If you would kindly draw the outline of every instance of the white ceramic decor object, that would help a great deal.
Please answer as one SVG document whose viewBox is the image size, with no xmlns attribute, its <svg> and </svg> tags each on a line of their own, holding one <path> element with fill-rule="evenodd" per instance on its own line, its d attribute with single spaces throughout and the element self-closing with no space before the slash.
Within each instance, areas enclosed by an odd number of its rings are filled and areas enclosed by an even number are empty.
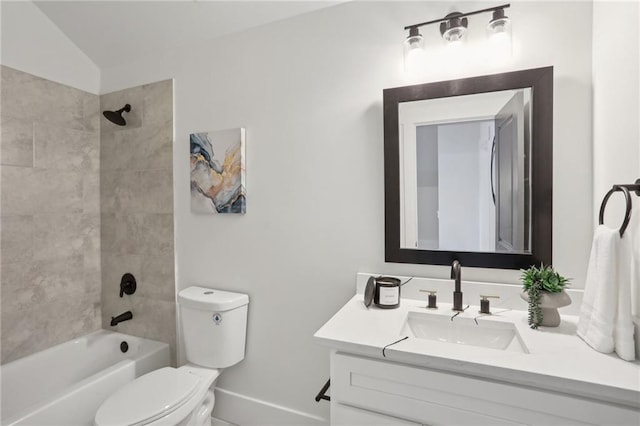
<svg viewBox="0 0 640 426">
<path fill-rule="evenodd" d="M 541 292 L 540 305 L 542 312 L 542 321 L 539 322 L 539 325 L 547 327 L 558 327 L 561 322 L 561 317 L 557 309 L 571 304 L 571 299 L 565 291 L 558 293 Z M 529 302 L 528 292 L 521 292 L 521 298 L 526 301 Z"/>
</svg>

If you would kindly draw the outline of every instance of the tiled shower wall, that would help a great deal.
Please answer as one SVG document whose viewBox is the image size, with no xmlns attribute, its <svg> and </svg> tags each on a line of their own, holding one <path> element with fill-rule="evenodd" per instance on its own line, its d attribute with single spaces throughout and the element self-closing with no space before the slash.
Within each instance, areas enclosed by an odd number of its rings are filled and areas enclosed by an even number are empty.
<svg viewBox="0 0 640 426">
<path fill-rule="evenodd" d="M 101 295 L 99 163 L 100 147 L 99 96 L 2 66 L 0 70 L 0 226 L 1 364 L 101 328 L 100 299 Z"/>
<path fill-rule="evenodd" d="M 122 128 L 101 117 L 101 230 L 102 254 L 102 324 L 104 328 L 170 343 L 172 352 L 172 360 L 175 365 L 176 317 L 174 263 L 172 158 L 173 154 L 173 81 L 165 81 L 136 87 L 100 96 L 100 110 L 118 110 L 128 103 L 132 108 L 131 112 L 123 114 L 128 124 Z M 123 273 L 132 273 L 137 281 L 137 293 L 119 298 L 120 281 Z M 130 310 L 134 318 L 111 328 L 110 318 Z"/>
</svg>

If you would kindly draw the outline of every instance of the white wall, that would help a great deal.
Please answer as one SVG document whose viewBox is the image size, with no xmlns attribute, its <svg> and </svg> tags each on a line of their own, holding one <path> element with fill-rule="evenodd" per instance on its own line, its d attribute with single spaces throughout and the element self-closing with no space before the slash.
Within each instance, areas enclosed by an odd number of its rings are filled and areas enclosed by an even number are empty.
<svg viewBox="0 0 640 426">
<path fill-rule="evenodd" d="M 1 39 L 0 64 L 16 69 L 50 80 L 80 89 L 97 95 L 100 90 L 100 69 L 74 44 L 67 37 L 41 10 L 30 1 L 1 1 L 0 6 L 1 24 L 0 29 Z"/>
<path fill-rule="evenodd" d="M 593 22 L 593 134 L 594 156 L 593 174 L 594 196 L 594 217 L 596 221 L 602 199 L 614 183 L 632 183 L 640 177 L 640 4 L 636 1 L 630 2 L 596 1 L 594 5 Z M 607 206 L 605 224 L 618 227 L 624 214 L 624 198 L 620 196 L 613 196 Z M 626 31 L 612 31 L 612 23 Z"/>
<path fill-rule="evenodd" d="M 633 183 L 640 175 L 640 2 L 624 2 L 596 1 L 594 5 L 593 18 L 593 139 L 594 161 L 593 167 L 594 219 L 597 223 L 600 206 L 604 196 L 614 183 Z M 611 227 L 621 226 L 624 215 L 625 203 L 622 194 L 613 194 L 607 203 L 604 223 Z M 635 235 L 637 250 L 640 231 L 640 199 L 632 194 L 633 216 L 627 232 L 628 235 Z M 636 287 L 632 290 L 635 330 L 636 336 L 640 336 L 640 282 L 635 282 Z M 640 354 L 640 339 L 636 338 L 636 350 Z M 625 28 L 625 31 L 612 31 L 613 27 Z"/>
<path fill-rule="evenodd" d="M 355 272 L 366 271 L 448 278 L 449 268 L 440 266 L 388 264 L 384 262 L 384 199 L 382 113 L 382 89 L 407 84 L 403 76 L 401 42 L 406 36 L 403 26 L 449 13 L 451 3 L 351 2 L 212 41 L 102 71 L 102 90 L 106 92 L 175 77 L 175 145 L 174 149 L 175 229 L 178 290 L 197 283 L 250 294 L 247 359 L 223 373 L 219 383 L 223 389 L 327 418 L 329 405 L 312 400 L 328 376 L 328 351 L 313 341 L 312 334 L 353 295 Z M 591 71 L 591 3 L 515 2 L 508 13 L 513 18 L 514 56 L 506 66 L 478 58 L 455 70 L 435 58 L 421 80 L 428 81 L 553 65 L 555 69 L 554 128 L 554 211 L 554 267 L 574 279 L 574 287 L 583 286 L 592 228 Z M 247 215 L 194 216 L 189 210 L 188 133 L 239 126 L 247 128 Z M 518 282 L 519 272 L 463 268 L 464 279 Z M 461 9 L 471 10 L 495 3 L 459 4 Z"/>
</svg>

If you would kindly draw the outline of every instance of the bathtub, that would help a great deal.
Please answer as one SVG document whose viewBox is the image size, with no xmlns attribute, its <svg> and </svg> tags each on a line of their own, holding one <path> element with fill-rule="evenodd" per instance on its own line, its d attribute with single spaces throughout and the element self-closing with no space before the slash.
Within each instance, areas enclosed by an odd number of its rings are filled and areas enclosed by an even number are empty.
<svg viewBox="0 0 640 426">
<path fill-rule="evenodd" d="M 114 391 L 126 383 L 143 374 L 168 365 L 170 361 L 169 346 L 164 343 L 103 330 L 99 330 L 82 337 L 0 366 L 1 396 L 0 416 L 2 426 L 33 425 L 61 426 L 82 425 L 93 425 L 93 418 L 100 404 Z M 128 348 L 126 353 L 121 352 L 121 342 L 127 342 Z"/>
</svg>

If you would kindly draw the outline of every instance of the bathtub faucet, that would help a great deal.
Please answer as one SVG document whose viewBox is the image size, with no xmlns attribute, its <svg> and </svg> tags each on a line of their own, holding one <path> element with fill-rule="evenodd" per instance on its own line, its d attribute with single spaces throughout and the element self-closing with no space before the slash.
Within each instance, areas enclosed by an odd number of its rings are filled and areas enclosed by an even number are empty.
<svg viewBox="0 0 640 426">
<path fill-rule="evenodd" d="M 115 317 L 113 317 L 112 316 L 110 325 L 115 327 L 118 323 L 133 319 L 132 311 L 127 311 Z"/>
</svg>

